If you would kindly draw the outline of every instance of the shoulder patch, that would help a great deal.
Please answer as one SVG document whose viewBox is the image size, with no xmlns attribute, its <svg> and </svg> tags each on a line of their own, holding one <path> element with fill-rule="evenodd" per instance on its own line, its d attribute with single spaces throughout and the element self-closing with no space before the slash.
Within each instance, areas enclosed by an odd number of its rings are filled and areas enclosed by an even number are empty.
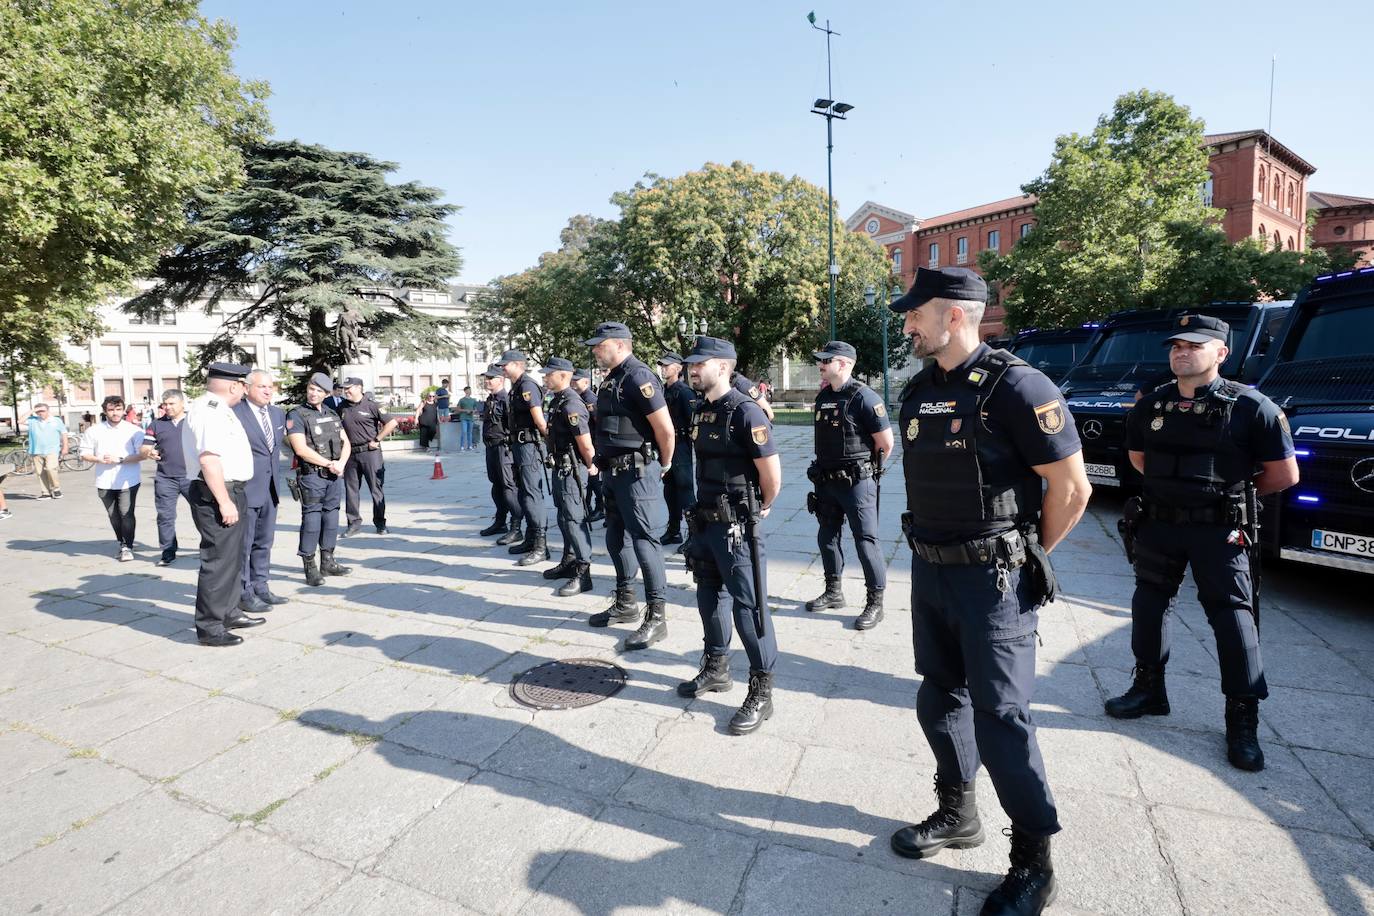
<svg viewBox="0 0 1374 916">
<path fill-rule="evenodd" d="M 749 397 L 756 400 L 760 397 L 761 394 L 759 389 L 756 385 L 749 388 L 748 393 Z"/>
<path fill-rule="evenodd" d="M 1062 404 L 1058 399 L 1035 407 L 1034 411 L 1040 430 L 1049 435 L 1053 435 L 1062 431 L 1065 425 L 1065 414 Z"/>
<path fill-rule="evenodd" d="M 292 429 L 294 425 L 294 421 L 292 418 L 288 417 L 285 422 L 285 428 L 288 430 Z"/>
<path fill-rule="evenodd" d="M 527 390 L 522 392 L 522 397 L 524 401 L 529 402 L 531 401 L 531 393 Z"/>
<path fill-rule="evenodd" d="M 567 419 L 570 426 L 573 427 L 578 427 L 580 423 L 580 414 L 573 413 L 568 415 Z"/>
<path fill-rule="evenodd" d="M 652 383 L 645 383 L 639 386 L 639 390 L 642 396 L 647 399 L 651 399 L 653 395 L 653 387 Z"/>
<path fill-rule="evenodd" d="M 754 443 L 761 446 L 767 444 L 768 440 L 768 427 L 764 425 L 762 426 L 755 426 L 751 427 L 751 437 Z"/>
<path fill-rule="evenodd" d="M 885 405 L 880 403 L 874 406 L 874 412 L 877 417 L 885 417 L 887 412 Z"/>
<path fill-rule="evenodd" d="M 1279 424 L 1285 433 L 1291 434 L 1291 430 L 1288 418 L 1284 412 L 1280 411 L 1278 417 Z"/>
</svg>

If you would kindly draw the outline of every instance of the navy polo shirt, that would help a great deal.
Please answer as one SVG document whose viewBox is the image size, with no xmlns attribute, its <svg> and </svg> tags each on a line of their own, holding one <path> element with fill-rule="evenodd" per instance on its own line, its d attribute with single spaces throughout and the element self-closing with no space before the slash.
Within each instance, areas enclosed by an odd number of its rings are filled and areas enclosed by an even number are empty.
<svg viewBox="0 0 1374 916">
<path fill-rule="evenodd" d="M 157 475 L 176 480 L 184 480 L 187 476 L 182 437 L 187 421 L 184 414 L 179 424 L 164 418 L 154 419 L 148 425 L 145 433 L 146 437 L 154 440 L 156 450 L 162 455 L 161 460 L 157 462 Z"/>
</svg>

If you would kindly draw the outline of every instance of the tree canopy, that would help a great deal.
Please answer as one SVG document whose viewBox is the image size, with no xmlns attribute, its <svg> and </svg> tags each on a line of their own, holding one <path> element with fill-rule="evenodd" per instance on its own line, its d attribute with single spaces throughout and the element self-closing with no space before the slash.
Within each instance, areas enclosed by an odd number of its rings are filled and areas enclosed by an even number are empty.
<svg viewBox="0 0 1374 916">
<path fill-rule="evenodd" d="M 246 181 L 238 188 L 198 196 L 184 240 L 157 262 L 155 286 L 126 303 L 126 310 L 146 316 L 201 301 L 208 315 L 234 300 L 248 303 L 224 315 L 220 331 L 201 350 L 201 363 L 240 353 L 235 337 L 261 324 L 303 348 L 302 368 L 327 371 L 357 360 L 365 340 L 379 343 L 401 360 L 455 354 L 454 322 L 417 311 L 399 291 L 406 288 L 443 287 L 460 269 L 459 251 L 447 241 L 444 219 L 458 208 L 440 201 L 442 191 L 413 182 L 391 184 L 386 178 L 397 166 L 360 153 L 340 152 L 294 141 L 275 141 L 254 145 L 246 156 Z"/>
<path fill-rule="evenodd" d="M 99 331 L 98 303 L 142 274 L 183 229 L 186 202 L 197 189 L 229 187 L 242 175 L 239 147 L 266 131 L 265 84 L 241 81 L 233 74 L 230 56 L 235 34 L 228 24 L 203 19 L 194 0 L 11 0 L 0 7 L 0 199 L 0 354 L 21 389 L 63 374 L 79 375 L 81 370 L 63 357 L 62 341 L 81 342 Z"/>
<path fill-rule="evenodd" d="M 736 345 L 741 372 L 758 372 L 777 356 L 815 346 L 825 339 L 827 287 L 825 230 L 828 201 L 823 190 L 802 180 L 737 162 L 727 166 L 709 163 L 701 169 L 671 179 L 652 175 L 611 199 L 621 210 L 618 220 L 602 221 L 577 216 L 564 231 L 560 250 L 543 256 L 536 267 L 494 283 L 493 294 L 475 310 L 474 323 L 481 334 L 521 346 L 537 359 L 559 354 L 578 360 L 576 349 L 599 320 L 623 320 L 631 327 L 640 357 L 651 360 L 661 350 L 687 347 L 703 319 L 710 335 L 728 338 Z M 842 268 L 836 309 L 856 332 L 867 321 L 880 328 L 875 310 L 863 312 L 863 286 L 891 281 L 883 250 L 869 239 L 842 231 L 836 241 L 836 257 Z"/>
</svg>

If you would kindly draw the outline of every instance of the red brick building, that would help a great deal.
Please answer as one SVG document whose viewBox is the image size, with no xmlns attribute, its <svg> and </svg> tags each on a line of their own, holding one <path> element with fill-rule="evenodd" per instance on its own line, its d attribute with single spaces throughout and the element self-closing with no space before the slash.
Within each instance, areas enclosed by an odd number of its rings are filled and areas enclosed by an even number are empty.
<svg viewBox="0 0 1374 916">
<path fill-rule="evenodd" d="M 1320 246 L 1346 248 L 1360 253 L 1359 266 L 1374 266 L 1374 198 L 1359 197 L 1310 191 L 1307 197 L 1308 209 L 1316 213 L 1313 235 L 1313 243 Z"/>
<path fill-rule="evenodd" d="M 1317 169 L 1261 130 L 1206 135 L 1204 142 L 1209 154 L 1209 177 L 1200 190 L 1205 203 L 1225 211 L 1221 225 L 1230 241 L 1257 236 L 1278 247 L 1301 251 L 1305 246 L 1305 223 L 1309 198 L 1305 182 Z M 990 249 L 1005 253 L 1034 226 L 1035 196 L 1022 195 L 925 219 L 868 200 L 845 223 L 850 231 L 866 233 L 889 251 L 894 272 L 904 287 L 909 286 L 917 267 L 965 266 L 976 271 L 978 253 Z M 1324 204 L 1318 217 L 1315 238 L 1319 244 L 1362 243 L 1374 238 L 1374 200 L 1322 194 Z M 1003 333 L 1003 309 L 994 304 L 985 313 L 982 329 L 985 337 Z"/>
</svg>

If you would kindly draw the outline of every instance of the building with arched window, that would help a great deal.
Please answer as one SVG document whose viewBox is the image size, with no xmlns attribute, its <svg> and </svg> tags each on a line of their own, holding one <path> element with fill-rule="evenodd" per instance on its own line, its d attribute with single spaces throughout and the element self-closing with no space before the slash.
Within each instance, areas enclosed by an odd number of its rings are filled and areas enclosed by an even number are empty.
<svg viewBox="0 0 1374 916">
<path fill-rule="evenodd" d="M 1316 192 L 1308 192 L 1307 197 L 1307 208 L 1316 213 L 1312 243 L 1323 247 L 1348 249 L 1359 255 L 1358 266 L 1374 266 L 1374 198 Z"/>
</svg>

